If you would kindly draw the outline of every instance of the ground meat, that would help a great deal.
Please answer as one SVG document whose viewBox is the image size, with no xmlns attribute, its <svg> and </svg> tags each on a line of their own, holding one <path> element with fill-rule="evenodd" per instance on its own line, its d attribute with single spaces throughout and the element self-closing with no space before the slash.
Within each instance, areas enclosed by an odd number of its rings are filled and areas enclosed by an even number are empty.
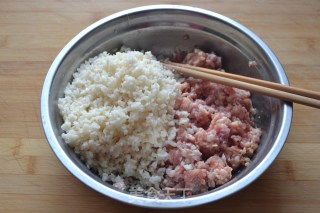
<svg viewBox="0 0 320 213">
<path fill-rule="evenodd" d="M 188 53 L 185 57 L 182 62 L 186 64 L 190 64 L 190 65 L 208 68 L 215 69 L 217 69 L 221 67 L 221 57 L 219 57 L 213 53 L 206 53 L 198 49 L 195 49 L 194 52 L 190 53 Z"/>
<path fill-rule="evenodd" d="M 208 165 L 208 186 L 212 188 L 213 188 L 216 186 L 221 185 L 227 182 L 231 179 L 232 175 L 231 176 L 232 168 L 227 165 L 226 159 L 224 155 L 223 154 L 220 158 L 218 155 L 215 155 L 211 157 L 206 161 L 206 165 Z"/>
<path fill-rule="evenodd" d="M 204 192 L 208 190 L 207 179 L 207 170 L 205 169 L 192 169 L 194 170 L 189 170 L 184 172 L 184 176 L 185 188 L 191 189 L 190 190 L 194 193 L 199 193 Z"/>
<path fill-rule="evenodd" d="M 181 94 L 177 99 L 175 105 L 175 121 L 177 130 L 175 146 L 168 146 L 169 159 L 165 178 L 163 182 L 163 187 L 177 187 L 188 188 L 194 194 L 201 193 L 228 182 L 232 177 L 232 172 L 248 165 L 253 154 L 258 145 L 262 131 L 254 126 L 253 117 L 255 113 L 250 96 L 250 92 L 202 80 L 190 78 L 182 78 L 180 88 Z M 216 69 L 221 69 L 221 58 L 212 53 L 205 53 L 201 50 L 195 49 L 195 51 L 176 58 L 182 62 L 191 65 Z"/>
<path fill-rule="evenodd" d="M 177 145 L 178 146 L 174 148 L 169 151 L 169 162 L 174 166 L 175 166 L 179 165 L 182 160 L 185 164 L 193 164 L 201 160 L 201 153 L 194 144 L 190 143 L 182 142 L 178 142 Z"/>
</svg>

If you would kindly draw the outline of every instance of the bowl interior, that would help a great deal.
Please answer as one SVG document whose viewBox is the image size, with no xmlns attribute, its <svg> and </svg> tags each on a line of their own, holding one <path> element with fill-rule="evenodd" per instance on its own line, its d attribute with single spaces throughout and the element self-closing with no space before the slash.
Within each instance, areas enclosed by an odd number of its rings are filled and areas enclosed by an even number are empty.
<svg viewBox="0 0 320 213">
<path fill-rule="evenodd" d="M 48 103 L 49 119 L 55 138 L 53 139 L 73 163 L 77 167 L 86 173 L 94 180 L 101 183 L 101 187 L 113 187 L 109 184 L 102 182 L 99 177 L 88 170 L 69 147 L 65 144 L 60 136 L 62 132 L 60 127 L 62 122 L 57 105 L 57 100 L 63 96 L 64 88 L 72 79 L 72 75 L 82 62 L 104 51 L 113 52 L 117 51 L 122 45 L 135 50 L 151 51 L 155 56 L 168 57 L 178 51 L 190 51 L 197 47 L 205 51 L 213 51 L 218 55 L 222 57 L 224 69 L 228 72 L 239 74 L 281 83 L 287 83 L 287 79 L 268 52 L 255 38 L 240 25 L 226 18 L 213 13 L 209 14 L 186 9 L 178 9 L 162 8 L 160 9 L 136 10 L 129 13 L 122 13 L 102 20 L 89 27 L 72 40 L 65 48 L 54 68 L 55 70 L 51 83 Z M 254 173 L 275 146 L 283 146 L 284 141 L 279 141 L 279 135 L 282 134 L 285 117 L 285 104 L 279 100 L 257 94 L 252 94 L 253 105 L 258 110 L 255 119 L 256 126 L 262 129 L 263 133 L 260 144 L 249 166 L 237 173 L 231 181 L 213 190 L 196 196 L 212 194 L 225 188 L 235 185 L 237 181 L 243 181 L 245 177 Z M 258 66 L 251 68 L 247 65 L 250 60 L 256 60 Z"/>
</svg>

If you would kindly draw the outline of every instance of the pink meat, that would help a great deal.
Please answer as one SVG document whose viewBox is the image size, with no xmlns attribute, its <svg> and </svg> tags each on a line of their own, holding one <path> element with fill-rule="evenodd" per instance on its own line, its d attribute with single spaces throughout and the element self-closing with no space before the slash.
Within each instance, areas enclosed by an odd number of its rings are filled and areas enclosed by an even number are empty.
<svg viewBox="0 0 320 213">
<path fill-rule="evenodd" d="M 208 132 L 201 128 L 200 130 L 199 128 L 195 135 L 195 143 L 198 147 L 202 154 L 207 157 L 220 152 L 220 141 L 215 131 L 212 131 Z"/>
<path fill-rule="evenodd" d="M 177 143 L 177 147 L 171 148 L 171 150 L 169 152 L 169 162 L 174 166 L 180 165 L 181 161 L 182 162 L 185 164 L 193 164 L 201 160 L 201 156 L 202 154 L 197 148 L 194 144 L 191 143 L 179 142 Z"/>
<path fill-rule="evenodd" d="M 254 127 L 253 117 L 255 113 L 250 96 L 250 92 L 206 81 L 189 78 L 180 78 L 181 85 L 180 86 L 181 94 L 177 99 L 175 105 L 175 121 L 177 130 L 175 146 L 169 146 L 168 151 L 169 155 L 167 164 L 166 175 L 162 185 L 165 187 L 180 187 L 191 188 L 192 194 L 197 194 L 228 182 L 232 177 L 232 171 L 237 170 L 250 163 L 250 159 L 258 146 L 261 135 L 261 129 Z M 178 61 L 196 66 L 206 67 L 216 69 L 221 69 L 221 58 L 212 53 L 206 53 L 195 48 L 194 52 L 180 56 Z"/>
<path fill-rule="evenodd" d="M 192 65 L 194 66 L 203 67 L 215 69 L 221 68 L 221 58 L 216 55 L 213 53 L 206 53 L 198 49 L 195 49 L 194 52 L 190 53 L 187 54 L 183 61 L 183 63 Z"/>
<path fill-rule="evenodd" d="M 213 188 L 213 187 L 224 184 L 230 180 L 232 176 L 231 171 L 232 173 L 232 168 L 227 165 L 226 159 L 224 155 L 223 154 L 220 158 L 218 155 L 215 155 L 211 157 L 206 161 L 206 165 L 208 165 L 208 186 Z"/>
<path fill-rule="evenodd" d="M 185 188 L 191 190 L 193 194 L 196 194 L 207 191 L 208 190 L 207 179 L 207 170 L 203 169 L 192 169 L 194 170 L 185 171 L 184 176 Z"/>
<path fill-rule="evenodd" d="M 181 128 L 178 128 L 176 136 L 176 141 L 179 142 L 185 142 L 194 143 L 195 139 L 195 138 L 192 133 L 191 135 L 190 133 L 189 133 L 187 128 L 183 127 L 179 127 Z"/>
<path fill-rule="evenodd" d="M 182 188 L 185 186 L 184 179 L 184 174 L 185 170 L 183 166 L 177 165 L 179 166 L 172 167 L 174 166 L 169 166 L 166 170 L 166 177 L 162 183 L 163 187 Z"/>
</svg>

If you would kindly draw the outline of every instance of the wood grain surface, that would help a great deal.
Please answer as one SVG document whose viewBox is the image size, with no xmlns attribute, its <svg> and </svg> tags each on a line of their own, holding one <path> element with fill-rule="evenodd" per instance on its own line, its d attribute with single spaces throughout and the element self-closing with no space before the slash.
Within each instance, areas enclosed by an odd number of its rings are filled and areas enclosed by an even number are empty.
<svg viewBox="0 0 320 213">
<path fill-rule="evenodd" d="M 181 4 L 199 7 L 220 13 L 239 22 L 252 30 L 268 44 L 278 57 L 286 70 L 291 85 L 308 89 L 320 91 L 320 0 L 239 0 L 229 1 L 219 0 L 175 1 L 163 0 L 153 1 L 141 0 L 133 1 L 119 0 L 115 1 L 99 0 L 76 0 L 34 1 L 0 0 L 0 200 L 0 212 L 146 212 L 164 212 L 165 210 L 145 209 L 124 204 L 104 196 L 88 188 L 75 178 L 62 166 L 49 147 L 42 130 L 40 118 L 40 97 L 43 81 L 50 65 L 55 57 L 65 44 L 84 28 L 96 21 L 115 12 L 134 7 L 153 4 Z M 291 130 L 284 149 L 274 163 L 257 181 L 238 193 L 219 201 L 194 208 L 174 210 L 174 212 L 320 212 L 320 111 L 306 106 L 294 104 L 294 116 Z"/>
</svg>

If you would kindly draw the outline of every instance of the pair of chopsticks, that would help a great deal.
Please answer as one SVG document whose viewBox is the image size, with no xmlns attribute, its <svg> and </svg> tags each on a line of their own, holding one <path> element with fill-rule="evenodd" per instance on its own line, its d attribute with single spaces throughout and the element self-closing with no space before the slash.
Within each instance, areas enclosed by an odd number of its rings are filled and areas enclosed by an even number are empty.
<svg viewBox="0 0 320 213">
<path fill-rule="evenodd" d="M 176 63 L 170 62 L 162 62 L 166 67 L 178 72 L 183 75 L 210 81 L 217 83 L 242 89 L 254 92 L 273 97 L 278 98 L 285 101 L 293 102 L 309 106 L 311 107 L 320 108 L 320 92 L 313 91 L 300 88 L 283 85 L 276 83 L 248 77 L 233 74 L 205 68 L 197 67 L 185 64 Z"/>
</svg>

